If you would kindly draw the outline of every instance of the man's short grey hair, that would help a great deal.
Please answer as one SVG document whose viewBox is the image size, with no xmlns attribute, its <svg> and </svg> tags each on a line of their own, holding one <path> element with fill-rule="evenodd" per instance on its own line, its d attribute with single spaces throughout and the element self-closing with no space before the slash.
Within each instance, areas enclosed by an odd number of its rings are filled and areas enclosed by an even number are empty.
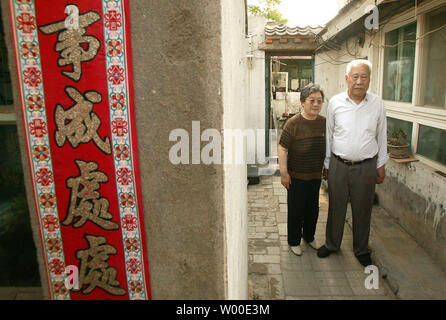
<svg viewBox="0 0 446 320">
<path fill-rule="evenodd" d="M 366 65 L 369 69 L 369 74 L 373 73 L 372 72 L 372 64 L 370 61 L 363 59 L 357 59 L 355 60 L 354 60 L 349 63 L 348 64 L 346 68 L 346 75 L 349 75 L 352 67 L 358 65 Z"/>
</svg>

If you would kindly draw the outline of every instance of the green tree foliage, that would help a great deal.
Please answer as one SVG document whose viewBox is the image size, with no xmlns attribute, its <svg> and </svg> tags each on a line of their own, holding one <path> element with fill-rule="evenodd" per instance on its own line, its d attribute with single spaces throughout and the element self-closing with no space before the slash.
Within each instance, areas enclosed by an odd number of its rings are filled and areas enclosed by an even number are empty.
<svg viewBox="0 0 446 320">
<path fill-rule="evenodd" d="M 248 10 L 251 16 L 262 16 L 270 20 L 280 23 L 285 23 L 289 21 L 283 17 L 282 13 L 280 13 L 277 7 L 280 5 L 282 0 L 259 0 L 259 5 L 248 5 Z"/>
</svg>

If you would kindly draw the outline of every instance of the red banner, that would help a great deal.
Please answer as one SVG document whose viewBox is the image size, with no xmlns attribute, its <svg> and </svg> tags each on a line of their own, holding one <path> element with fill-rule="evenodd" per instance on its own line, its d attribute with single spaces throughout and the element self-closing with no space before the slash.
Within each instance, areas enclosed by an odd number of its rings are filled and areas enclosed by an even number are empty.
<svg viewBox="0 0 446 320">
<path fill-rule="evenodd" d="M 134 111 L 128 0 L 9 0 L 24 121 L 35 198 L 51 298 L 56 299 L 150 299 L 150 287 L 140 186 Z"/>
</svg>

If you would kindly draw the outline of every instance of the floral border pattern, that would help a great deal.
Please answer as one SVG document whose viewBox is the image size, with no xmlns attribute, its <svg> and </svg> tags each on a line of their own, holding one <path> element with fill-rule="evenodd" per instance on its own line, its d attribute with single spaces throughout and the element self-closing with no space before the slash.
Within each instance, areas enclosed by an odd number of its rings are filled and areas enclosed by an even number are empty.
<svg viewBox="0 0 446 320">
<path fill-rule="evenodd" d="M 34 0 L 12 0 L 10 4 L 13 15 L 13 26 L 16 38 L 15 42 L 18 68 L 19 84 L 21 88 L 22 108 L 25 124 L 25 130 L 28 147 L 32 181 L 34 186 L 34 190 L 39 222 L 46 268 L 50 287 L 50 297 L 59 300 L 70 300 L 70 294 L 65 285 L 65 260 L 59 220 L 54 180 L 54 176 L 47 125 L 47 119 L 39 44 L 37 30 Z"/>
<path fill-rule="evenodd" d="M 135 170 L 133 163 L 132 143 L 130 129 L 131 122 L 129 105 L 129 79 L 126 58 L 127 43 L 125 37 L 125 16 L 123 0 L 103 0 L 104 30 L 104 37 L 106 52 L 106 63 L 110 108 L 110 114 L 112 137 L 112 145 L 115 165 L 117 192 L 119 203 L 121 227 L 124 246 L 125 265 L 130 299 L 147 299 L 144 264 L 142 249 L 141 230 L 138 208 L 136 199 Z"/>
</svg>

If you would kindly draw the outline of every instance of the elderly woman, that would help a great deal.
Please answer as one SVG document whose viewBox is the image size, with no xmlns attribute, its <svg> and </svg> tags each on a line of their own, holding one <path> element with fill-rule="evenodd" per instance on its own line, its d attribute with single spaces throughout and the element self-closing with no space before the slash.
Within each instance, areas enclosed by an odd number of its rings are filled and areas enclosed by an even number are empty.
<svg viewBox="0 0 446 320">
<path fill-rule="evenodd" d="M 279 164 L 282 184 L 287 190 L 288 216 L 287 221 L 288 243 L 292 252 L 298 256 L 302 255 L 301 242 L 302 237 L 314 249 L 320 248 L 314 237 L 319 211 L 319 192 L 325 152 L 325 143 L 326 121 L 325 117 L 319 115 L 324 99 L 324 93 L 318 85 L 310 84 L 302 89 L 300 98 L 303 109 L 301 113 L 295 115 L 286 122 L 278 147 Z"/>
</svg>

